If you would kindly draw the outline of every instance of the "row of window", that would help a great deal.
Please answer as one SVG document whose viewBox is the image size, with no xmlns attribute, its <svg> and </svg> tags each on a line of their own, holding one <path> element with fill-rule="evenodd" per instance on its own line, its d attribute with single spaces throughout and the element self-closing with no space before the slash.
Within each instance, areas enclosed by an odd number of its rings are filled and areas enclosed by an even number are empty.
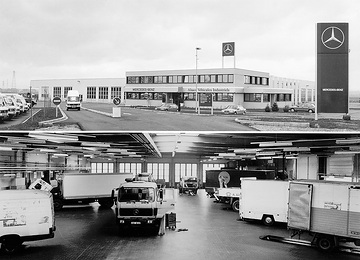
<svg viewBox="0 0 360 260">
<path fill-rule="evenodd" d="M 142 92 L 127 92 L 125 93 L 126 99 L 132 99 L 149 100 L 162 100 L 163 94 L 164 93 Z"/>
<path fill-rule="evenodd" d="M 137 100 L 162 100 L 165 94 L 164 93 L 140 92 L 127 92 L 125 93 L 126 99 Z M 233 102 L 234 98 L 234 94 L 232 93 L 214 93 L 213 96 L 213 101 L 224 102 Z M 180 100 L 191 101 L 195 101 L 196 99 L 196 94 L 194 93 L 181 93 L 180 98 Z"/>
<path fill-rule="evenodd" d="M 53 87 L 53 96 L 56 97 L 62 97 L 62 87 Z M 66 98 L 69 90 L 73 90 L 72 89 L 71 85 L 70 87 L 64 87 L 64 98 Z"/>
<path fill-rule="evenodd" d="M 167 182 L 171 181 L 169 177 L 170 174 L 169 163 L 147 163 L 147 172 L 152 174 L 155 179 L 163 179 Z M 197 176 L 197 164 L 185 163 L 175 163 L 175 182 L 179 182 L 181 177 L 188 176 Z M 114 173 L 114 163 L 91 163 L 91 173 Z M 119 163 L 119 172 L 124 173 L 132 173 L 137 174 L 142 172 L 142 163 Z M 206 182 L 206 170 L 219 170 L 226 165 L 222 164 L 203 164 L 203 181 Z"/>
<path fill-rule="evenodd" d="M 97 91 L 98 93 L 98 98 L 101 99 L 109 99 L 109 87 L 100 87 L 90 86 L 88 87 L 87 88 L 87 99 L 97 99 Z M 56 97 L 62 97 L 66 98 L 69 90 L 73 90 L 72 89 L 71 85 L 70 87 L 65 86 L 65 87 L 64 87 L 57 86 L 53 87 L 53 96 Z M 116 97 L 121 97 L 121 87 L 111 87 L 111 94 L 110 98 L 112 99 Z M 64 91 L 64 95 L 62 95 L 62 88 Z"/>
<path fill-rule="evenodd" d="M 109 99 L 109 87 L 100 87 L 91 86 L 87 87 L 87 94 L 86 92 L 87 99 L 97 99 L 97 91 L 98 93 L 98 99 L 102 99 L 106 100 Z M 116 97 L 121 97 L 121 87 L 111 87 L 110 92 L 110 99 L 112 99 Z"/>
<path fill-rule="evenodd" d="M 252 76 L 245 75 L 244 78 L 244 82 L 245 84 L 262 85 L 269 85 L 269 78 L 264 77 Z"/>
<path fill-rule="evenodd" d="M 234 83 L 234 74 L 207 74 L 205 75 L 181 75 L 159 76 L 127 76 L 127 84 L 166 84 L 189 83 Z"/>
<path fill-rule="evenodd" d="M 169 163 L 147 163 L 147 172 L 152 174 L 155 179 L 164 179 L 166 183 L 171 180 L 169 179 L 170 174 Z M 175 163 L 175 182 L 179 182 L 181 177 L 186 176 L 197 176 L 197 164 Z M 114 173 L 114 163 L 103 163 L 91 163 L 91 173 Z M 119 163 L 119 172 L 126 173 L 142 173 L 142 163 Z"/>
<path fill-rule="evenodd" d="M 270 100 L 271 94 L 250 93 L 249 93 L 245 93 L 244 96 L 244 102 L 269 102 L 272 100 Z M 275 94 L 275 101 L 278 102 L 291 101 L 291 94 Z M 263 96 L 263 101 L 261 99 Z"/>
</svg>

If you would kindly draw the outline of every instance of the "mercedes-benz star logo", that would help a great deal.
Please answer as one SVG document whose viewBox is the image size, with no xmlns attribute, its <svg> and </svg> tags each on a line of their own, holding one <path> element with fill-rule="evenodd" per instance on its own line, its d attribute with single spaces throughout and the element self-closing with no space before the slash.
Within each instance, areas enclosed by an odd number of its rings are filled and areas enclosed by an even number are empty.
<svg viewBox="0 0 360 260">
<path fill-rule="evenodd" d="M 135 215 L 135 216 L 139 214 L 139 210 L 138 209 L 134 209 L 133 211 L 133 215 Z"/>
<path fill-rule="evenodd" d="M 233 52 L 233 48 L 231 44 L 225 44 L 224 49 L 224 53 L 227 54 L 231 54 Z"/>
<path fill-rule="evenodd" d="M 334 50 L 334 49 L 338 49 L 344 43 L 344 39 L 345 39 L 343 31 L 337 27 L 331 26 L 324 30 L 321 36 L 321 40 L 323 44 L 326 48 Z"/>
</svg>

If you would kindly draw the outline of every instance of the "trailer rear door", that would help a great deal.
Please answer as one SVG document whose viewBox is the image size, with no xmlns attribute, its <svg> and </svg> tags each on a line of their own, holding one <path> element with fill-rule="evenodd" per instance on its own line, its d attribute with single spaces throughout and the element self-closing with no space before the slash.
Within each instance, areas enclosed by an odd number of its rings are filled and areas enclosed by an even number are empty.
<svg viewBox="0 0 360 260">
<path fill-rule="evenodd" d="M 288 227 L 291 228 L 303 230 L 310 230 L 310 220 L 312 197 L 313 185 L 304 183 L 292 183 L 292 181 L 289 185 L 289 195 L 288 218 Z"/>
<path fill-rule="evenodd" d="M 349 217 L 348 234 L 349 236 L 354 237 L 360 239 L 360 185 L 355 185 L 350 187 L 349 192 L 349 198 L 350 196 L 349 203 Z"/>
</svg>

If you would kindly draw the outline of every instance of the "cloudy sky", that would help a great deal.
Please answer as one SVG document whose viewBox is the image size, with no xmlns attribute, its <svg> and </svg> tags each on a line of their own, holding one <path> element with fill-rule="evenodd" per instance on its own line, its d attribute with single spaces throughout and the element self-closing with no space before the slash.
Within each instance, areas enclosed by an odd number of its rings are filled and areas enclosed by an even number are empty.
<svg viewBox="0 0 360 260">
<path fill-rule="evenodd" d="M 32 79 L 106 78 L 125 77 L 125 71 L 173 69 L 195 69 L 195 48 L 200 46 L 198 68 L 220 68 L 222 64 L 221 47 L 223 42 L 236 42 L 236 67 L 251 70 L 264 71 L 276 76 L 308 80 L 315 80 L 315 44 L 316 22 L 349 22 L 350 46 L 350 90 L 360 90 L 357 73 L 360 73 L 360 1 L 352 0 L 185 0 L 0 0 L 0 87 L 10 87 L 15 83 L 17 88 L 27 88 Z M 224 61 L 226 67 L 233 67 L 233 59 L 228 57 Z M 17 73 L 13 83 L 13 71 Z"/>
</svg>

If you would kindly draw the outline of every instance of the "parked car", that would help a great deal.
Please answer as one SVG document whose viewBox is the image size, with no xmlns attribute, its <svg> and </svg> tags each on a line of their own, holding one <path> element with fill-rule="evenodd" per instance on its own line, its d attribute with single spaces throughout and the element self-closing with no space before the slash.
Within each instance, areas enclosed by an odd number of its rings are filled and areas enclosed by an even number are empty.
<svg viewBox="0 0 360 260">
<path fill-rule="evenodd" d="M 0 98 L 5 102 L 5 104 L 8 108 L 8 118 L 6 118 L 10 120 L 15 117 L 16 117 L 17 113 L 17 107 L 15 101 L 9 97 L 4 95 L 0 94 Z"/>
<path fill-rule="evenodd" d="M 1 95 L 0 100 L 0 122 L 1 122 L 8 118 L 8 107 L 6 103 L 5 102 L 4 96 L 3 98 Z"/>
<path fill-rule="evenodd" d="M 304 112 L 315 113 L 315 105 L 311 103 L 304 103 L 297 105 L 293 105 L 289 107 L 289 111 L 292 112 Z"/>
<path fill-rule="evenodd" d="M 178 106 L 176 104 L 172 103 L 166 103 L 162 104 L 162 105 L 155 108 L 155 110 L 166 111 L 178 111 Z"/>
<path fill-rule="evenodd" d="M 190 195 L 194 195 L 197 194 L 197 191 L 199 187 L 199 185 L 197 177 L 196 177 L 185 176 L 180 179 L 179 188 L 179 192 L 180 194 L 189 193 Z"/>
<path fill-rule="evenodd" d="M 241 105 L 229 105 L 224 109 L 221 111 L 225 114 L 244 114 L 246 113 L 246 109 Z"/>
</svg>

